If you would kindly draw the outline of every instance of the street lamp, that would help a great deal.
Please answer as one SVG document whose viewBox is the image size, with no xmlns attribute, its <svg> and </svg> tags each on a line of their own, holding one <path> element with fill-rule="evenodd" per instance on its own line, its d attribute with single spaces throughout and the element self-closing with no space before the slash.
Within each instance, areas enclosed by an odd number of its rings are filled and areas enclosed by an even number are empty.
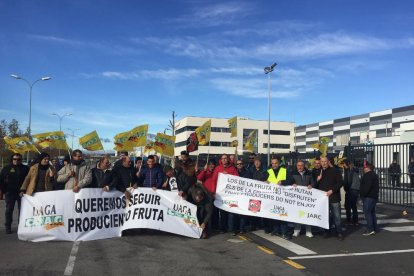
<svg viewBox="0 0 414 276">
<path fill-rule="evenodd" d="M 81 129 L 78 128 L 74 129 L 68 128 L 66 128 L 72 132 L 71 137 L 72 137 L 71 146 L 72 152 L 73 150 L 73 140 L 75 136 L 74 134 L 76 130 L 77 131 Z"/>
<path fill-rule="evenodd" d="M 273 72 L 273 71 L 277 65 L 277 63 L 273 63 L 271 66 L 267 67 L 264 68 L 264 73 L 268 75 L 268 136 L 267 151 L 268 167 L 270 164 L 270 120 L 271 116 L 270 109 L 270 73 Z"/>
<path fill-rule="evenodd" d="M 31 119 L 32 101 L 32 89 L 35 84 L 40 81 L 46 81 L 51 79 L 51 77 L 49 76 L 42 77 L 38 79 L 33 82 L 32 83 L 24 78 L 20 77 L 20 76 L 15 74 L 11 74 L 10 76 L 18 80 L 22 80 L 26 82 L 28 84 L 29 88 L 29 119 L 28 134 L 30 141 L 31 139 Z M 28 151 L 27 160 L 29 163 L 29 153 Z"/>
<path fill-rule="evenodd" d="M 60 115 L 56 113 L 52 113 L 49 115 L 57 116 L 59 119 L 59 131 L 61 131 L 61 129 L 62 121 L 64 117 L 74 115 L 71 113 L 66 113 L 62 115 Z"/>
<path fill-rule="evenodd" d="M 70 113 L 66 113 L 62 115 L 60 115 L 56 113 L 51 113 L 51 115 L 56 116 L 59 118 L 59 131 L 61 131 L 61 129 L 62 121 L 65 116 L 70 116 L 74 114 Z M 60 148 L 58 151 L 58 155 L 60 156 Z"/>
</svg>

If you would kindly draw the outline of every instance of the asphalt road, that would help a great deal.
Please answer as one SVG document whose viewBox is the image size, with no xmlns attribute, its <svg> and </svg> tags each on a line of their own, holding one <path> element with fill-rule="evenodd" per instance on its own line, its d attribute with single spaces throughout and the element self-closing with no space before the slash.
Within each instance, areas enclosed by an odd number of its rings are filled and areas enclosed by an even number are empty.
<svg viewBox="0 0 414 276">
<path fill-rule="evenodd" d="M 299 270 L 284 262 L 282 258 L 268 252 L 253 242 L 246 240 L 241 237 L 233 237 L 228 234 L 218 234 L 206 240 L 193 239 L 155 231 L 137 231 L 131 235 L 119 238 L 82 242 L 42 242 L 38 243 L 19 241 L 16 234 L 17 224 L 13 224 L 13 234 L 5 235 L 4 218 L 5 202 L 0 200 L 0 258 L 1 262 L 0 275 L 160 275 L 299 275 L 313 275 L 308 272 Z"/>
<path fill-rule="evenodd" d="M 303 235 L 285 242 L 279 238 L 257 232 L 235 237 L 228 234 L 217 234 L 206 240 L 198 240 L 155 231 L 136 231 L 131 235 L 118 238 L 84 242 L 46 242 L 36 243 L 19 241 L 16 234 L 17 224 L 13 225 L 14 234 L 5 235 L 4 220 L 5 201 L 0 201 L 0 275 L 172 275 L 348 275 L 414 275 L 414 212 L 408 209 L 408 215 L 404 216 L 400 209 L 391 210 L 386 206 L 382 206 L 378 213 L 383 222 L 380 226 L 382 230 L 377 235 L 368 237 L 361 236 L 365 226 L 348 226 L 345 231 L 345 241 L 339 241 L 334 237 L 326 239 L 316 234 L 314 238 L 308 238 Z"/>
</svg>

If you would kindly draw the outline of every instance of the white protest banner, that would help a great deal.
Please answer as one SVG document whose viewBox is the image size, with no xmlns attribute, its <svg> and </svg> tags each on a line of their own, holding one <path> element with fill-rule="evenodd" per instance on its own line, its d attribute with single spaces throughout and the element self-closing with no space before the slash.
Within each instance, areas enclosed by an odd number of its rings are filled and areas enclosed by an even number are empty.
<svg viewBox="0 0 414 276">
<path fill-rule="evenodd" d="M 315 189 L 310 189 L 300 186 L 295 187 L 291 186 L 283 186 L 220 173 L 218 180 L 215 200 L 214 205 L 219 208 L 226 211 L 239 214 L 274 219 L 304 224 L 318 226 L 329 229 L 329 208 L 328 210 L 329 199 L 325 192 Z"/>
<path fill-rule="evenodd" d="M 140 188 L 133 191 L 132 200 L 128 202 L 123 194 L 117 191 L 113 192 L 104 192 L 100 189 L 81 189 L 79 193 L 74 193 L 70 190 L 46 192 L 40 192 L 32 196 L 25 195 L 22 200 L 18 232 L 19 239 L 37 242 L 56 240 L 81 241 L 120 237 L 122 230 L 134 228 L 151 228 L 196 238 L 200 237 L 202 231 L 199 226 L 196 216 L 196 206 L 182 199 L 177 193 L 146 188 Z"/>
<path fill-rule="evenodd" d="M 126 210 L 126 215 L 123 227 L 123 229 L 144 228 L 149 228 L 177 234 L 194 238 L 200 238 L 202 230 L 199 226 L 197 218 L 197 207 L 178 196 L 178 192 L 173 192 L 162 190 L 158 190 L 154 191 L 150 188 L 140 188 L 134 190 L 132 196 L 129 206 Z"/>
</svg>

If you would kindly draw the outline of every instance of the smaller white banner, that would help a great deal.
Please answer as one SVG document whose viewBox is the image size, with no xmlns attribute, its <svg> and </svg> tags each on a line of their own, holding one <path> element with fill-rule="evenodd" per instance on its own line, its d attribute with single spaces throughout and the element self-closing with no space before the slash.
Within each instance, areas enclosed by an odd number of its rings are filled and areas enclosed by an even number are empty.
<svg viewBox="0 0 414 276">
<path fill-rule="evenodd" d="M 226 211 L 238 214 L 274 219 L 322 227 L 328 230 L 329 226 L 329 199 L 325 192 L 317 189 L 310 189 L 300 186 L 295 187 L 291 186 L 283 186 L 220 173 L 218 180 L 215 200 L 214 205 L 219 208 Z"/>
</svg>

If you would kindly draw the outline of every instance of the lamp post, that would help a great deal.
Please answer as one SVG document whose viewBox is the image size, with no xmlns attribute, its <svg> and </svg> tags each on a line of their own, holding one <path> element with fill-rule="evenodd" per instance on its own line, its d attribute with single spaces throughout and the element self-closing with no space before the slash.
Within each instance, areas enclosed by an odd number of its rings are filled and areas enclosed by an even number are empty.
<svg viewBox="0 0 414 276">
<path fill-rule="evenodd" d="M 268 133 L 267 154 L 268 167 L 270 164 L 270 120 L 271 116 L 270 109 L 270 73 L 273 72 L 274 69 L 277 65 L 277 63 L 273 63 L 271 66 L 263 68 L 265 73 L 268 77 Z"/>
<path fill-rule="evenodd" d="M 74 129 L 68 128 L 67 129 L 72 132 L 71 137 L 72 137 L 71 146 L 72 152 L 73 150 L 73 140 L 75 136 L 74 134 L 76 130 L 77 131 L 81 129 L 78 128 Z"/>
<path fill-rule="evenodd" d="M 51 77 L 49 76 L 42 77 L 38 79 L 33 82 L 31 82 L 15 74 L 11 74 L 10 76 L 18 80 L 22 80 L 24 81 L 28 84 L 29 88 L 29 118 L 28 135 L 30 140 L 32 139 L 31 136 L 31 120 L 32 102 L 32 91 L 33 87 L 37 82 L 42 81 L 46 81 L 51 79 Z M 27 157 L 27 162 L 29 162 L 29 151 Z"/>
<path fill-rule="evenodd" d="M 52 116 L 57 116 L 59 119 L 59 131 L 61 131 L 62 121 L 64 117 L 74 115 L 71 113 L 66 113 L 62 115 L 60 115 L 56 113 L 51 113 Z M 58 155 L 60 156 L 60 148 L 58 151 Z"/>
</svg>

